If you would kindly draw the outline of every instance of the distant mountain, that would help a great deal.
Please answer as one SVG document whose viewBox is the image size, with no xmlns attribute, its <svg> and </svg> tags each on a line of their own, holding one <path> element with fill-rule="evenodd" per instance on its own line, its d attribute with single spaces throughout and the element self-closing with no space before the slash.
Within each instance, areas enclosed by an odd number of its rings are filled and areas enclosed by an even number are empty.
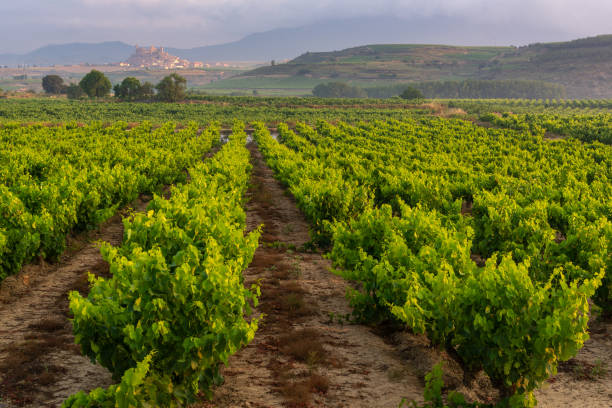
<svg viewBox="0 0 612 408">
<path fill-rule="evenodd" d="M 312 78 L 331 81 L 377 81 L 403 83 L 439 80 L 488 79 L 510 79 L 537 80 L 565 85 L 569 97 L 612 98 L 612 34 L 566 42 L 538 43 L 521 47 L 477 47 L 413 44 L 375 44 L 350 48 L 332 52 L 308 52 L 284 64 L 263 67 L 241 74 L 243 81 L 249 78 L 256 82 L 264 78 Z"/>
<path fill-rule="evenodd" d="M 184 49 L 168 48 L 169 52 L 185 59 L 207 61 L 260 61 L 279 60 L 293 58 L 307 51 L 330 51 L 368 43 L 414 41 L 424 38 L 434 30 L 427 29 L 428 25 L 424 20 L 420 27 L 407 25 L 406 21 L 392 18 L 362 18 L 358 19 L 332 20 L 295 28 L 283 28 L 250 35 L 238 41 L 219 45 L 199 47 L 186 50 Z M 415 32 L 425 30 L 424 34 L 415 39 Z"/>
<path fill-rule="evenodd" d="M 0 66 L 6 65 L 11 66 L 17 65 L 21 63 L 20 60 L 21 56 L 18 54 L 0 54 Z"/>
<path fill-rule="evenodd" d="M 169 52 L 182 58 L 204 61 L 261 61 L 278 60 L 294 58 L 308 51 L 333 51 L 366 44 L 412 43 L 464 45 L 495 45 L 526 44 L 538 41 L 548 41 L 570 39 L 566 33 L 534 30 L 528 30 L 517 33 L 514 29 L 502 30 L 499 24 L 475 24 L 459 18 L 437 16 L 402 19 L 391 17 L 374 17 L 328 20 L 300 27 L 278 29 L 250 35 L 238 41 L 224 44 L 187 49 L 168 48 Z M 512 38 L 502 37 L 500 32 L 513 32 Z M 510 23 L 507 28 L 512 28 Z"/>
<path fill-rule="evenodd" d="M 193 61 L 215 62 L 242 61 L 264 61 L 290 59 L 309 51 L 334 51 L 364 44 L 413 43 L 467 45 L 505 45 L 569 39 L 565 32 L 539 31 L 535 29 L 518 32 L 508 23 L 505 31 L 499 24 L 476 24 L 460 18 L 438 16 L 403 19 L 388 17 L 376 17 L 328 20 L 300 27 L 278 29 L 249 35 L 238 41 L 223 44 L 199 47 L 189 49 L 165 47 L 170 54 Z M 33 64 L 41 65 L 90 63 L 95 64 L 125 61 L 134 50 L 133 46 L 120 42 L 106 42 L 98 44 L 84 44 L 80 43 L 46 46 L 25 55 L 6 54 L 0 56 L 0 65 Z M 501 33 L 512 33 L 512 37 L 503 37 Z"/>
<path fill-rule="evenodd" d="M 0 54 L 0 65 L 8 65 L 12 66 L 20 64 L 39 65 L 43 66 L 56 65 L 70 65 L 86 63 L 95 64 L 101 64 L 124 61 L 129 57 L 134 50 L 134 46 L 129 45 L 122 42 L 105 42 L 101 43 L 73 43 L 57 45 L 50 45 L 42 47 L 24 55 L 8 54 Z"/>
</svg>

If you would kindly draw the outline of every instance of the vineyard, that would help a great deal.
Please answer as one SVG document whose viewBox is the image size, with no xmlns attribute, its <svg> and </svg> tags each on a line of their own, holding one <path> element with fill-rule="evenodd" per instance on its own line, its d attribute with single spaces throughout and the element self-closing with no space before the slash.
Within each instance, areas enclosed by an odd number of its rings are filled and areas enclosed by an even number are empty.
<svg viewBox="0 0 612 408">
<path fill-rule="evenodd" d="M 141 214 L 125 221 L 125 240 L 120 248 L 102 247 L 103 256 L 109 262 L 113 278 L 95 281 L 86 300 L 76 292 L 70 293 L 70 307 L 74 315 L 74 332 L 83 352 L 107 368 L 120 383 L 106 390 L 96 389 L 89 394 L 79 393 L 65 401 L 64 407 L 103 406 L 141 406 L 147 404 L 155 406 L 172 406 L 178 403 L 192 402 L 200 389 L 209 394 L 211 385 L 219 382 L 218 365 L 253 338 L 258 320 L 246 321 L 244 315 L 250 311 L 249 299 L 257 303 L 257 286 L 250 290 L 243 287 L 242 272 L 250 262 L 258 243 L 259 231 L 244 235 L 245 217 L 240 205 L 249 177 L 248 153 L 245 147 L 246 136 L 237 124 L 231 139 L 214 158 L 190 169 L 191 180 L 187 185 L 175 187 L 169 200 L 157 196 L 149 205 L 147 214 Z"/>
<path fill-rule="evenodd" d="M 399 119 L 407 114 L 420 114 L 429 113 L 432 109 L 405 104 L 404 100 L 323 99 L 319 98 L 276 98 L 208 96 L 204 97 L 195 96 L 192 101 L 180 104 L 168 103 L 135 103 L 131 102 L 115 103 L 99 101 L 39 100 L 0 99 L 0 124 L 17 122 L 88 123 L 95 121 L 112 124 L 119 118 L 130 123 L 146 121 L 159 125 L 169 121 L 184 123 L 195 121 L 203 127 L 212 122 L 218 122 L 225 126 L 231 126 L 234 120 L 240 120 L 246 123 L 257 121 L 264 121 L 268 123 L 304 121 L 314 121 L 318 119 L 338 119 L 350 121 L 382 119 L 390 117 Z"/>
<path fill-rule="evenodd" d="M 524 114 L 528 113 L 565 115 L 563 116 L 609 114 L 612 102 L 608 100 L 541 100 L 521 99 L 441 100 L 424 101 L 420 104 L 409 103 L 401 98 L 378 99 L 370 98 L 353 99 L 278 97 L 242 97 L 193 95 L 183 104 L 92 101 L 79 101 L 44 99 L 0 99 L 0 124 L 17 122 L 88 123 L 95 121 L 112 124 L 119 119 L 130 123 L 148 121 L 156 125 L 171 121 L 182 123 L 194 121 L 204 126 L 214 121 L 230 127 L 235 119 L 248 123 L 259 121 L 274 125 L 279 122 L 303 122 L 314 123 L 318 120 L 353 122 L 394 119 L 400 120 L 408 116 L 418 116 L 441 113 L 456 114 L 467 114 L 475 117 L 489 113 L 507 113 Z"/>
<path fill-rule="evenodd" d="M 7 125 L 0 129 L 0 177 L 1 181 L 0 258 L 0 280 L 18 271 L 24 263 L 37 257 L 50 258 L 59 256 L 65 250 L 65 237 L 68 232 L 88 229 L 108 218 L 121 206 L 131 202 L 141 193 L 161 191 L 162 186 L 185 179 L 184 169 L 198 160 L 212 145 L 216 130 L 212 128 L 199 135 L 198 126 L 193 123 L 177 132 L 173 122 L 154 130 L 147 122 L 129 131 L 125 122 L 118 122 L 109 128 L 94 124 L 81 128 L 70 125 L 58 127 Z"/>
<path fill-rule="evenodd" d="M 588 115 L 578 115 L 566 116 L 546 114 L 540 114 L 536 115 L 532 114 L 516 115 L 506 113 L 501 116 L 490 114 L 481 116 L 480 119 L 491 123 L 496 126 L 511 129 L 529 131 L 535 134 L 542 134 L 546 136 L 547 133 L 554 135 L 570 136 L 585 142 L 591 142 L 596 141 L 610 145 L 612 144 L 612 115 L 608 114 Z"/>
<path fill-rule="evenodd" d="M 410 106 L 398 101 L 302 101 L 295 99 L 203 97 L 188 105 L 49 101 L 0 101 L 0 333 L 0 407 L 60 406 L 64 407 L 399 406 L 410 401 L 416 407 L 490 407 L 576 406 L 612 402 L 605 364 L 612 364 L 609 324 L 612 308 L 612 119 L 603 101 L 584 106 L 587 111 L 568 115 L 553 109 L 536 113 L 484 110 L 469 101 L 452 102 L 467 111 L 464 119 L 434 116 L 440 109 L 429 104 Z M 598 347 L 589 361 L 593 383 L 604 389 L 568 401 L 561 388 L 553 398 L 544 389 L 556 381 L 581 392 L 566 369 L 586 347 Z M 79 261 L 71 272 L 61 275 L 62 265 L 80 257 L 70 242 L 98 231 L 100 241 L 83 243 L 95 257 L 91 264 Z M 578 111 L 581 106 L 557 102 L 498 102 L 506 106 L 549 105 Z M 69 385 L 59 380 L 81 365 L 83 369 Z M 116 242 L 103 236 L 108 225 L 120 232 Z M 47 295 L 43 289 L 58 281 L 64 286 Z M 416 371 L 417 362 L 426 355 L 432 359 Z M 450 384 L 448 366 L 460 374 Z M 59 358 L 60 351 L 85 359 Z M 413 342 L 402 349 L 399 338 Z M 44 346 L 49 352 L 31 352 Z"/>
<path fill-rule="evenodd" d="M 369 321 L 397 319 L 416 332 L 425 333 L 432 342 L 457 354 L 469 368 L 483 369 L 507 397 L 509 406 L 533 405 L 532 391 L 556 371 L 557 364 L 572 357 L 587 339 L 588 299 L 592 297 L 601 309 L 610 311 L 612 287 L 604 272 L 612 266 L 612 242 L 610 169 L 612 152 L 608 146 L 585 146 L 576 141 L 549 144 L 529 134 L 481 129 L 465 122 L 428 119 L 411 122 L 380 122 L 353 127 L 342 124 L 335 127 L 321 121 L 315 129 L 299 123 L 295 132 L 279 125 L 280 145 L 259 125 L 256 137 L 270 165 L 288 187 L 315 228 L 318 242 L 332 247 L 330 257 L 341 276 L 360 285 L 348 295 L 357 317 Z"/>
<path fill-rule="evenodd" d="M 580 114 L 586 114 L 609 113 L 612 106 L 612 101 L 603 99 L 590 100 L 584 99 L 549 99 L 551 100 L 542 99 L 464 99 L 445 100 L 452 107 L 461 108 L 467 111 L 477 113 L 499 112 L 528 113 L 550 113 L 567 115 Z"/>
</svg>

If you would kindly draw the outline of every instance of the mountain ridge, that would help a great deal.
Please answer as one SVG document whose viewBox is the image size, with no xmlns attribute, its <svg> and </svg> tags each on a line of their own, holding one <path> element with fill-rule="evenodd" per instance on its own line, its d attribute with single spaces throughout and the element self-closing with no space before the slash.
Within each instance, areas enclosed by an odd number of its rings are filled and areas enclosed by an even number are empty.
<svg viewBox="0 0 612 408">
<path fill-rule="evenodd" d="M 103 64 L 122 61 L 128 58 L 133 51 L 135 47 L 120 41 L 108 41 L 97 43 L 87 43 L 79 42 L 60 44 L 52 44 L 41 47 L 25 54 L 0 54 L 0 65 L 15 65 L 22 64 L 48 66 L 55 65 L 71 65 L 88 63 L 93 64 Z"/>
<path fill-rule="evenodd" d="M 567 33 L 532 30 L 528 32 L 515 34 L 512 38 L 496 38 L 498 27 L 491 24 L 467 24 L 463 19 L 438 16 L 407 19 L 392 17 L 379 17 L 331 19 L 296 27 L 279 28 L 248 35 L 239 40 L 221 44 L 190 48 L 171 47 L 163 45 L 168 52 L 181 58 L 197 61 L 214 62 L 283 60 L 293 58 L 307 51 L 332 51 L 370 43 L 440 43 L 460 45 L 481 45 L 481 38 L 486 38 L 489 45 L 533 42 L 539 40 L 563 39 L 567 37 Z M 70 65 L 86 63 L 95 64 L 117 63 L 127 59 L 135 46 L 119 41 L 108 41 L 100 43 L 75 43 L 48 45 L 24 54 L 0 54 L 0 65 L 34 64 L 39 65 Z M 445 30 L 440 30 L 439 26 L 444 26 Z"/>
</svg>

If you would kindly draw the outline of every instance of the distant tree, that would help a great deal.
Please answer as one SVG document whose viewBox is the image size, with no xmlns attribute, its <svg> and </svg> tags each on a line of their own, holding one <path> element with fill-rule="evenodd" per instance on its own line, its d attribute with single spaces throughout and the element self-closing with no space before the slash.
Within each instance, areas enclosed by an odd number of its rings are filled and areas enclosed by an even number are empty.
<svg viewBox="0 0 612 408">
<path fill-rule="evenodd" d="M 326 84 L 320 84 L 314 87 L 312 92 L 314 96 L 326 98 L 362 98 L 367 97 L 366 92 L 362 89 L 358 87 L 352 86 L 342 82 L 331 82 Z"/>
<path fill-rule="evenodd" d="M 66 88 L 63 80 L 60 76 L 56 75 L 45 75 L 42 80 L 42 86 L 45 92 L 49 94 L 59 94 L 65 91 Z"/>
<path fill-rule="evenodd" d="M 401 98 L 409 100 L 423 99 L 424 97 L 422 93 L 417 89 L 413 87 L 407 87 L 400 95 Z"/>
<path fill-rule="evenodd" d="M 157 96 L 159 100 L 169 102 L 174 102 L 182 100 L 185 98 L 186 90 L 186 79 L 183 77 L 175 73 L 174 73 L 163 78 L 156 86 L 158 92 Z"/>
<path fill-rule="evenodd" d="M 276 65 L 276 61 L 275 60 L 271 60 L 271 66 L 275 66 Z"/>
<path fill-rule="evenodd" d="M 101 72 L 96 70 L 92 70 L 86 75 L 80 81 L 79 85 L 86 94 L 90 97 L 103 97 L 108 95 L 110 91 L 112 86 L 110 80 Z"/>
<path fill-rule="evenodd" d="M 81 87 L 80 85 L 73 83 L 66 87 L 66 92 L 68 99 L 80 99 L 84 97 L 86 95 L 84 91 Z"/>
<path fill-rule="evenodd" d="M 121 100 L 130 101 L 134 100 L 139 99 L 141 91 L 142 86 L 140 82 L 137 78 L 131 77 L 126 77 L 120 84 L 116 84 L 113 89 L 116 97 Z"/>
<path fill-rule="evenodd" d="M 142 84 L 140 88 L 139 93 L 139 94 L 137 98 L 139 100 L 148 100 L 152 99 L 155 95 L 155 88 L 153 84 L 147 81 L 143 83 Z"/>
<path fill-rule="evenodd" d="M 149 82 L 140 83 L 139 79 L 132 77 L 126 77 L 120 84 L 116 84 L 113 88 L 116 97 L 123 101 L 140 101 L 153 99 L 155 92 L 155 87 Z"/>
</svg>

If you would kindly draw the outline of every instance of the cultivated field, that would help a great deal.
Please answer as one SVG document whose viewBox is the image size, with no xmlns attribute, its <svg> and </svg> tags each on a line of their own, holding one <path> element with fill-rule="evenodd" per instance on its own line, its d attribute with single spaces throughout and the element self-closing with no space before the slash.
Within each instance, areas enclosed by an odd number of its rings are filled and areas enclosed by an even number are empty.
<svg viewBox="0 0 612 408">
<path fill-rule="evenodd" d="M 430 101 L 413 105 L 401 100 L 228 97 L 202 96 L 182 104 L 89 102 L 43 99 L 0 99 L 0 407 L 313 407 L 484 406 L 603 407 L 612 405 L 612 117 L 608 100 L 573 105 L 550 101 Z"/>
</svg>

